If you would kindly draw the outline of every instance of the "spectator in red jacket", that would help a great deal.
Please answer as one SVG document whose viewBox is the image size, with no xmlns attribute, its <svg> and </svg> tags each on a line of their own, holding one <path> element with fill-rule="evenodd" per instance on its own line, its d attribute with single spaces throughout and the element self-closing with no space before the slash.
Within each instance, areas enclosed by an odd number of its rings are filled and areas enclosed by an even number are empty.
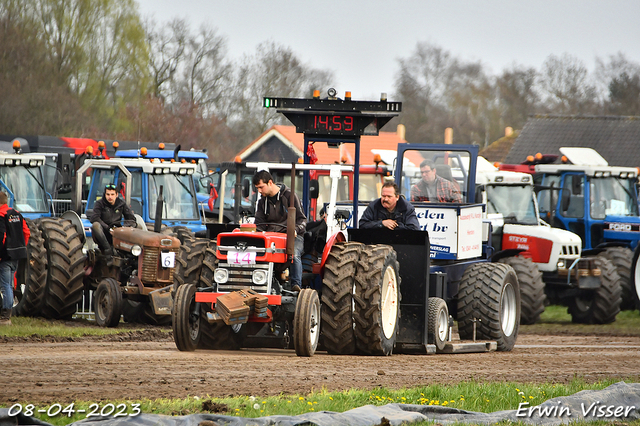
<svg viewBox="0 0 640 426">
<path fill-rule="evenodd" d="M 30 236 L 30 232 L 28 226 L 20 213 L 12 208 L 8 206 L 8 195 L 4 192 L 0 192 L 0 292 L 2 295 L 2 307 L 0 313 L 0 325 L 11 325 L 11 315 L 13 304 L 13 299 L 14 275 L 17 269 L 19 260 L 27 258 L 27 244 Z"/>
</svg>

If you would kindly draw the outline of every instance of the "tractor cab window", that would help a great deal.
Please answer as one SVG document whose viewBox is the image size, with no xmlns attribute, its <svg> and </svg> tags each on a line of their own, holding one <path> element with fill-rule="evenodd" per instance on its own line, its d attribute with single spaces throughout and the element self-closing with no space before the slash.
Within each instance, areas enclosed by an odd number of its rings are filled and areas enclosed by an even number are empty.
<svg viewBox="0 0 640 426">
<path fill-rule="evenodd" d="M 383 180 L 382 176 L 379 174 L 366 174 L 360 173 L 359 178 L 359 190 L 358 199 L 365 202 L 372 201 L 380 197 Z"/>
<path fill-rule="evenodd" d="M 14 202 L 13 206 L 19 211 L 24 213 L 33 212 L 48 212 L 49 210 L 45 190 L 42 183 L 41 170 L 37 167 L 26 167 L 4 166 L 0 168 L 0 179 L 14 195 Z"/>
<path fill-rule="evenodd" d="M 233 209 L 234 203 L 236 176 L 235 172 L 230 171 L 226 176 L 224 182 L 224 203 L 223 208 L 226 210 Z M 253 185 L 250 185 L 251 193 L 248 198 L 242 197 L 241 195 L 241 211 L 243 208 L 250 209 L 253 207 L 254 203 L 257 198 L 257 194 Z M 215 204 L 215 208 L 220 208 L 220 204 L 222 201 L 222 179 L 220 176 L 220 184 L 216 184 L 219 198 L 216 199 Z M 254 174 L 243 174 L 242 177 L 243 182 L 247 178 L 250 182 Z"/>
<path fill-rule="evenodd" d="M 591 177 L 589 187 L 590 191 L 591 213 L 591 217 L 595 219 L 603 219 L 608 215 L 634 216 L 638 216 L 638 207 L 635 195 L 635 186 L 632 179 L 623 179 L 616 177 Z"/>
<path fill-rule="evenodd" d="M 469 202 L 468 197 L 470 180 L 469 176 L 470 154 L 466 151 L 448 151 L 408 150 L 403 153 L 402 165 L 401 192 L 411 203 L 422 202 L 455 202 L 462 203 Z"/>
<path fill-rule="evenodd" d="M 159 188 L 163 186 L 163 195 L 164 201 L 162 218 L 173 220 L 195 220 L 199 219 L 199 215 L 193 185 L 193 179 L 191 175 L 180 175 L 179 174 L 150 174 L 148 186 L 149 188 L 149 214 L 151 219 L 155 219 L 157 200 L 159 192 Z"/>
<path fill-rule="evenodd" d="M 570 195 L 567 210 L 563 212 L 563 216 L 573 218 L 580 218 L 584 217 L 585 198 L 584 183 L 584 175 L 572 174 L 564 175 L 563 187 L 563 191 L 567 191 Z M 564 194 L 560 194 L 561 198 Z"/>
<path fill-rule="evenodd" d="M 91 179 L 91 187 L 88 195 L 87 204 L 87 210 L 93 209 L 95 202 L 102 198 L 104 193 L 104 189 L 107 184 L 111 184 L 115 183 L 115 169 L 96 169 Z"/>
<path fill-rule="evenodd" d="M 552 199 L 556 204 L 561 191 L 548 189 L 543 189 L 538 194 L 538 205 L 541 216 L 546 220 L 551 212 L 554 211 L 556 206 L 551 206 Z M 552 187 L 556 189 L 560 187 L 560 175 L 546 175 L 541 180 L 540 185 L 546 187 Z"/>
<path fill-rule="evenodd" d="M 487 197 L 487 213 L 501 213 L 504 219 L 504 223 L 512 223 L 526 225 L 537 225 L 538 221 L 536 212 L 536 208 L 533 199 L 533 189 L 531 185 L 486 185 Z"/>
<path fill-rule="evenodd" d="M 321 175 L 317 178 L 319 191 L 317 201 L 318 211 L 326 204 L 324 203 L 329 203 L 331 195 L 331 189 L 332 181 L 329 175 Z M 349 175 L 342 175 L 338 181 L 337 202 L 346 201 L 350 200 L 349 193 Z"/>
</svg>

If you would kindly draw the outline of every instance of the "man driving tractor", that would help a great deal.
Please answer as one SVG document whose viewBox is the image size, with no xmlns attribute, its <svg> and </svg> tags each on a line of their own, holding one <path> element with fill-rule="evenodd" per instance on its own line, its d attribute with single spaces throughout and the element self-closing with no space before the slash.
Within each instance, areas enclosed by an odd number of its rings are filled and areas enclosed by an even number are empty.
<svg viewBox="0 0 640 426">
<path fill-rule="evenodd" d="M 103 197 L 99 200 L 95 202 L 93 210 L 89 218 L 92 224 L 93 239 L 98 245 L 102 253 L 106 255 L 113 255 L 111 228 L 121 226 L 122 217 L 126 220 L 135 222 L 135 217 L 131 208 L 118 195 L 115 184 L 110 183 L 105 186 Z"/>
</svg>

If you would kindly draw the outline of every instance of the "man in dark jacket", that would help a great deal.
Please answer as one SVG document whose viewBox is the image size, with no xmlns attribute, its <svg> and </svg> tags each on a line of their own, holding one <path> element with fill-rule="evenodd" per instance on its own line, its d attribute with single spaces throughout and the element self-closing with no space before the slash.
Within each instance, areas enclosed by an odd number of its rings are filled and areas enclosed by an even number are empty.
<svg viewBox="0 0 640 426">
<path fill-rule="evenodd" d="M 11 325 L 11 315 L 14 299 L 13 293 L 14 275 L 17 269 L 19 260 L 27 258 L 27 250 L 26 246 L 30 236 L 30 231 L 21 214 L 8 206 L 8 195 L 4 192 L 0 192 L 0 291 L 2 295 L 2 305 L 0 313 L 0 325 Z"/>
<path fill-rule="evenodd" d="M 107 184 L 102 198 L 94 203 L 94 207 L 89 219 L 92 223 L 92 233 L 93 239 L 97 242 L 100 249 L 103 254 L 109 255 L 113 254 L 112 245 L 112 238 L 110 228 L 122 226 L 120 222 L 123 219 L 135 222 L 135 217 L 133 212 L 123 199 L 118 197 L 115 184 Z"/>
<path fill-rule="evenodd" d="M 393 230 L 398 229 L 419 230 L 420 226 L 415 212 L 415 208 L 407 201 L 399 196 L 399 188 L 394 182 L 386 182 L 382 187 L 381 194 L 381 198 L 374 201 L 369 204 L 359 221 L 359 227 L 363 229 L 385 228 Z"/>
<path fill-rule="evenodd" d="M 293 260 L 290 273 L 290 280 L 292 288 L 296 287 L 301 288 L 302 270 L 302 265 L 301 258 L 304 246 L 304 241 L 303 237 L 306 229 L 306 215 L 303 213 L 301 204 L 296 194 L 292 194 L 290 189 L 283 184 L 275 184 L 271 175 L 269 172 L 263 170 L 257 172 L 252 179 L 257 191 L 262 195 L 256 206 L 255 221 L 257 231 L 265 231 L 286 233 L 287 229 L 287 224 L 288 210 L 290 203 L 290 197 L 293 196 L 296 213 L 295 246 Z"/>
</svg>

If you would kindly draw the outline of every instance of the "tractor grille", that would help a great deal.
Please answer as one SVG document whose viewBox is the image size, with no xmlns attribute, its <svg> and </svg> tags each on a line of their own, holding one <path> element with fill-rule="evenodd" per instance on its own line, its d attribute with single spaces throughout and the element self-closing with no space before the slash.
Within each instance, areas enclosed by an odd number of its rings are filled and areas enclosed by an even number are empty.
<svg viewBox="0 0 640 426">
<path fill-rule="evenodd" d="M 562 248 L 562 255 L 579 257 L 580 253 L 580 247 L 577 245 L 563 245 Z"/>
<path fill-rule="evenodd" d="M 226 263 L 220 263 L 217 267 L 227 269 L 229 273 L 229 277 L 227 282 L 223 284 L 218 284 L 218 292 L 227 292 L 249 288 L 261 294 L 271 294 L 271 285 L 273 273 L 273 263 L 257 263 L 253 265 L 234 265 Z M 267 278 L 265 284 L 261 285 L 254 284 L 252 280 L 252 272 L 257 269 L 262 269 L 267 271 Z"/>
<path fill-rule="evenodd" d="M 144 283 L 149 283 L 164 282 L 169 283 L 173 282 L 174 268 L 162 268 L 160 265 L 160 247 L 144 247 L 142 256 L 141 281 Z M 172 249 L 168 251 L 175 252 L 176 259 L 178 255 L 178 249 Z"/>
</svg>

